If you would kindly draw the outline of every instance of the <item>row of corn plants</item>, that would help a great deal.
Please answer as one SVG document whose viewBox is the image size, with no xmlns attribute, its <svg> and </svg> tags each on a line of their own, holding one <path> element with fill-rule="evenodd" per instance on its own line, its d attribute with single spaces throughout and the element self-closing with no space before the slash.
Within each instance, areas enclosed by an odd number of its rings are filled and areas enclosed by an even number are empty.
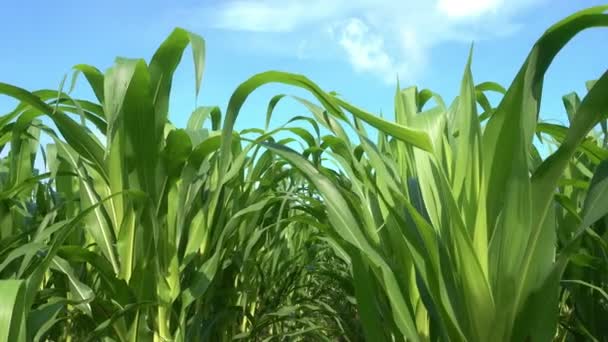
<svg viewBox="0 0 608 342">
<path fill-rule="evenodd" d="M 19 105 L 0 119 L 0 182 L 0 341 L 104 340 L 109 341 L 345 340 L 352 341 L 495 341 L 606 340 L 608 307 L 608 161 L 606 122 L 608 114 L 608 72 L 589 82 L 583 98 L 574 93 L 563 96 L 568 125 L 539 122 L 543 77 L 557 53 L 580 31 L 608 24 L 607 6 L 581 11 L 553 25 L 536 43 L 509 88 L 491 82 L 474 83 L 469 56 L 457 96 L 449 106 L 437 93 L 412 87 L 396 89 L 394 122 L 374 115 L 323 89 L 302 75 L 271 71 L 253 76 L 236 88 L 223 115 L 219 107 L 196 107 L 183 129 L 170 122 L 168 110 L 173 75 L 187 46 L 191 47 L 195 69 L 195 95 L 199 93 L 205 62 L 205 44 L 201 36 L 176 28 L 149 60 L 119 58 L 105 73 L 88 64 L 73 67 L 92 90 L 96 99 L 76 99 L 65 89 L 29 91 L 0 82 L 0 93 L 18 99 Z M 308 90 L 315 101 L 280 94 L 269 100 L 265 128 L 233 129 L 242 106 L 251 92 L 268 83 L 280 83 Z M 311 115 L 291 117 L 279 128 L 268 128 L 276 103 L 287 100 L 299 102 Z M 495 106 L 489 98 L 501 98 Z"/>
<path fill-rule="evenodd" d="M 312 334 L 324 329 L 330 334 L 342 334 L 343 324 L 316 296 L 342 290 L 337 286 L 311 287 L 303 280 L 322 276 L 305 268 L 324 263 L 311 249 L 323 249 L 323 243 L 315 243 L 303 250 L 305 243 L 317 239 L 318 228 L 305 223 L 313 219 L 303 204 L 310 196 L 301 179 L 283 171 L 283 162 L 268 153 L 260 154 L 259 142 L 267 140 L 276 132 L 303 129 L 281 128 L 274 132 L 252 131 L 243 133 L 256 136 L 246 141 L 237 134 L 229 149 L 233 156 L 229 170 L 220 168 L 221 113 L 218 107 L 199 107 L 193 112 L 185 129 L 176 129 L 167 119 L 172 76 L 188 44 L 192 45 L 198 93 L 204 64 L 204 41 L 197 36 L 177 28 L 159 48 L 148 65 L 143 60 L 118 58 L 113 67 L 103 73 L 91 66 L 79 65 L 74 68 L 85 76 L 98 102 L 76 99 L 61 91 L 42 90 L 30 92 L 2 83 L 1 91 L 22 101 L 14 111 L 3 117 L 3 142 L 11 144 L 3 184 L 2 239 L 3 243 L 2 276 L 16 280 L 4 282 L 22 303 L 21 312 L 14 311 L 6 322 L 7 341 L 17 338 L 38 339 L 47 335 L 62 339 L 94 339 L 106 336 L 118 340 L 227 340 L 237 336 L 292 333 L 305 326 Z M 34 168 L 38 156 L 40 134 L 46 134 L 54 142 L 41 149 L 45 172 Z M 299 311 L 298 323 L 284 323 L 288 311 Z M 27 328 L 8 328 L 20 320 Z M 316 317 L 307 321 L 302 309 Z M 88 127 L 101 131 L 102 141 Z M 273 295 L 284 282 L 284 293 Z M 329 258 L 338 266 L 343 261 Z M 211 128 L 202 128 L 209 119 Z"/>
</svg>

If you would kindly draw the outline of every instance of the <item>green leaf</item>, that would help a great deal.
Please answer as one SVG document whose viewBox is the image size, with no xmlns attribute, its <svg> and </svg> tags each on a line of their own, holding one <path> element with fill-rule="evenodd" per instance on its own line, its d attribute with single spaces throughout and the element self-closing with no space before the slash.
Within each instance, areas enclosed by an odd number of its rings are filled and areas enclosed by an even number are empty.
<svg viewBox="0 0 608 342">
<path fill-rule="evenodd" d="M 589 226 L 608 214 L 608 160 L 605 160 L 598 165 L 590 184 L 582 210 L 582 221 L 579 227 L 583 229 Z"/>
<path fill-rule="evenodd" d="M 26 334 L 25 319 L 28 309 L 25 305 L 24 295 L 25 297 L 24 282 L 21 280 L 0 280 L 0 291 L 3 299 L 0 305 L 0 342 L 25 341 Z"/>
</svg>

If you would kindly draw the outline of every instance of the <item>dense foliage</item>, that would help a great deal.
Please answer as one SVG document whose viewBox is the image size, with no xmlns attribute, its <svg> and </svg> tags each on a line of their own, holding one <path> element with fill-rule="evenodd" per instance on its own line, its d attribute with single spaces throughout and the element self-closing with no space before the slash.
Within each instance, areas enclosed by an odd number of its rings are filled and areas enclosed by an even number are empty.
<svg viewBox="0 0 608 342">
<path fill-rule="evenodd" d="M 587 84 L 588 92 L 581 98 L 572 92 L 563 98 L 569 126 L 538 122 L 544 74 L 560 49 L 581 30 L 608 25 L 606 6 L 576 13 L 550 28 L 537 42 L 508 89 L 491 82 L 475 84 L 468 59 L 458 96 L 448 107 L 437 93 L 412 87 L 396 90 L 394 122 L 364 111 L 331 92 L 325 92 L 304 76 L 272 71 L 253 76 L 234 91 L 224 116 L 218 107 L 196 107 L 184 129 L 171 125 L 168 112 L 172 78 L 187 46 L 193 51 L 197 95 L 204 70 L 205 44 L 201 37 L 178 28 L 163 42 L 150 61 L 119 58 L 105 74 L 89 64 L 73 67 L 91 87 L 96 99 L 77 99 L 62 89 L 29 91 L 0 82 L 0 93 L 18 99 L 19 105 L 0 119 L 0 227 L 0 341 L 225 341 L 229 340 L 452 341 L 543 341 L 608 340 L 608 133 L 608 71 Z M 248 95 L 264 84 L 276 82 L 308 90 L 316 102 L 293 96 L 312 115 L 295 117 L 276 129 L 267 128 L 276 104 L 288 98 L 280 94 L 269 100 L 265 129 L 234 130 L 235 122 Z M 488 99 L 488 91 L 501 99 L 495 107 Z M 41 144 L 42 135 L 52 143 Z"/>
</svg>

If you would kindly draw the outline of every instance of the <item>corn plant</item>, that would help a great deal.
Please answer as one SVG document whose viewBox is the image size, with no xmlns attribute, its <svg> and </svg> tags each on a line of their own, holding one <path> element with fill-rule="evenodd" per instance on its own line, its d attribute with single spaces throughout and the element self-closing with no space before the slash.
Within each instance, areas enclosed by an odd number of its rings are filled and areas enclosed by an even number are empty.
<svg viewBox="0 0 608 342">
<path fill-rule="evenodd" d="M 144 60 L 119 58 L 105 74 L 90 65 L 78 65 L 74 68 L 85 77 L 98 102 L 74 99 L 62 91 L 43 90 L 32 92 L 1 83 L 0 91 L 22 101 L 15 110 L 3 117 L 3 148 L 10 140 L 10 154 L 3 162 L 2 197 L 2 275 L 16 280 L 4 283 L 17 301 L 5 309 L 20 310 L 6 318 L 9 341 L 17 330 L 22 338 L 37 339 L 45 337 L 87 339 L 110 337 L 116 340 L 224 340 L 252 328 L 245 313 L 255 310 L 259 300 L 249 301 L 240 283 L 248 282 L 251 270 L 238 263 L 248 259 L 251 250 L 268 230 L 267 226 L 275 226 L 274 232 L 285 227 L 282 221 L 269 222 L 269 215 L 295 212 L 291 208 L 302 189 L 282 189 L 276 186 L 288 181 L 281 181 L 272 155 L 257 159 L 250 152 L 259 147 L 254 141 L 242 146 L 239 134 L 229 148 L 234 154 L 229 168 L 220 169 L 218 164 L 221 139 L 217 130 L 222 116 L 218 107 L 200 107 L 194 110 L 185 129 L 176 129 L 168 120 L 168 104 L 173 74 L 187 45 L 191 45 L 194 57 L 196 88 L 198 94 L 204 65 L 204 41 L 198 36 L 177 28 L 163 43 L 148 64 Z M 282 258 L 283 249 L 292 253 L 283 262 L 298 262 L 298 252 L 283 243 L 296 243 L 292 234 L 265 246 Z M 34 169 L 41 131 L 54 141 L 42 150 L 46 172 L 38 175 Z M 31 323 L 27 330 L 19 329 L 25 318 Z M 284 301 L 279 298 L 273 309 L 280 310 Z M 257 140 L 265 140 L 274 133 L 263 133 Z M 91 131 L 92 126 L 101 133 L 102 141 Z M 211 118 L 211 130 L 202 127 Z M 321 330 L 312 319 L 308 325 Z M 255 183 L 266 178 L 264 187 Z M 302 135 L 297 128 L 288 129 Z M 306 243 L 303 236 L 297 244 Z M 244 311 L 235 310 L 240 304 Z"/>
<path fill-rule="evenodd" d="M 6 295 L 0 307 L 0 341 L 51 340 L 160 341 L 294 340 L 401 341 L 540 341 L 575 338 L 603 339 L 606 333 L 600 317 L 606 313 L 606 278 L 593 270 L 606 270 L 606 183 L 606 115 L 608 111 L 608 72 L 589 84 L 585 97 L 565 96 L 569 126 L 538 122 L 544 75 L 556 54 L 579 32 L 592 27 L 608 25 L 606 6 L 581 11 L 553 25 L 536 43 L 508 89 L 492 82 L 474 83 L 469 55 L 457 97 L 449 106 L 432 90 L 396 87 L 394 121 L 374 115 L 323 89 L 302 75 L 271 71 L 253 76 L 235 89 L 224 114 L 216 107 L 195 107 L 185 128 L 177 128 L 170 122 L 168 109 L 173 75 L 187 46 L 191 46 L 195 69 L 195 97 L 199 93 L 204 68 L 205 44 L 203 38 L 182 29 L 174 30 L 149 60 L 120 58 L 104 73 L 89 65 L 74 66 L 95 94 L 95 100 L 76 99 L 63 89 L 31 91 L 0 82 L 0 93 L 18 99 L 18 107 L 0 118 L 0 152 L 8 147 L 8 155 L 0 161 L 0 290 Z M 278 128 L 268 128 L 276 103 L 290 98 L 280 93 L 269 101 L 265 128 L 233 129 L 243 103 L 255 89 L 272 81 L 306 89 L 318 102 L 291 96 L 311 113 L 311 117 L 295 116 Z M 603 127 L 603 142 L 587 136 L 598 123 Z M 496 92 L 502 98 L 496 107 L 488 99 L 487 92 Z M 41 135 L 52 143 L 41 145 Z"/>
<path fill-rule="evenodd" d="M 607 288 L 606 273 L 606 217 L 590 220 L 590 225 L 586 228 L 577 242 L 569 264 L 566 268 L 561 282 L 563 286 L 560 292 L 560 327 L 558 335 L 559 340 L 584 339 L 600 341 L 608 334 L 601 318 L 606 315 L 608 297 L 606 293 Z M 581 143 L 581 147 L 569 163 L 560 182 L 558 192 L 555 198 L 559 205 L 557 209 L 557 218 L 560 229 L 557 233 L 558 247 L 566 246 L 582 222 L 581 212 L 590 210 L 589 198 L 600 195 L 605 192 L 606 174 L 606 159 L 608 159 L 606 125 L 604 120 L 600 126 L 600 131 L 594 131 Z M 563 141 L 567 127 L 556 124 L 541 123 L 540 137 L 553 140 L 557 146 Z M 573 119 L 581 103 L 579 96 L 574 92 L 562 97 L 569 122 Z M 602 202 L 594 201 L 601 213 Z M 594 81 L 587 82 L 588 90 L 593 86 Z"/>
<path fill-rule="evenodd" d="M 532 141 L 536 130 L 543 76 L 553 58 L 570 39 L 583 29 L 608 24 L 603 6 L 578 13 L 551 27 L 538 41 L 498 106 L 485 116 L 489 118 L 483 127 L 476 106 L 477 94 L 487 88 L 498 88 L 490 83 L 475 88 L 468 62 L 462 82 L 460 95 L 448 109 L 440 101 L 436 108 L 422 110 L 425 101 L 434 96 L 430 91 L 417 92 L 414 87 L 398 92 L 395 101 L 397 123 L 389 122 L 365 112 L 333 95 L 325 93 L 307 79 L 298 75 L 271 72 L 255 76 L 239 87 L 229 104 L 222 138 L 229 143 L 234 118 L 247 94 L 263 83 L 280 82 L 308 89 L 324 106 L 314 110 L 328 115 L 320 119 L 336 135 L 332 139 L 334 157 L 351 182 L 345 186 L 337 182 L 324 170 L 305 161 L 295 152 L 277 144 L 267 144 L 268 148 L 281 155 L 307 176 L 322 196 L 339 243 L 351 258 L 354 284 L 360 288 L 357 298 L 367 339 L 372 340 L 550 340 L 556 333 L 559 282 L 574 245 L 583 230 L 606 213 L 605 208 L 595 204 L 605 201 L 605 190 L 590 188 L 581 213 L 583 220 L 560 254 L 556 253 L 556 233 L 559 229 L 554 208 L 555 193 L 567 165 L 589 131 L 602 120 L 608 105 L 606 94 L 608 74 L 602 75 L 581 102 L 563 141 L 555 153 L 535 166 Z M 361 144 L 354 147 L 335 120 L 344 121 L 357 131 Z M 367 138 L 360 121 L 377 128 L 384 139 L 376 146 Z M 355 116 L 352 121 L 347 120 L 344 110 Z M 224 156 L 229 155 L 226 142 Z"/>
</svg>

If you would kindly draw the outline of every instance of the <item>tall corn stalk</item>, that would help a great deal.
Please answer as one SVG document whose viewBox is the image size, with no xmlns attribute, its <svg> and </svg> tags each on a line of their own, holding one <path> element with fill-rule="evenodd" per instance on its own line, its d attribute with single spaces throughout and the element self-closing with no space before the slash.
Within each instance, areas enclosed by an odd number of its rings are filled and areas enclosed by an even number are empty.
<svg viewBox="0 0 608 342">
<path fill-rule="evenodd" d="M 195 95 L 199 92 L 204 66 L 204 40 L 178 28 L 165 40 L 150 61 L 120 58 L 104 73 L 89 65 L 76 65 L 94 92 L 97 101 L 75 99 L 61 90 L 29 91 L 0 82 L 0 92 L 21 101 L 17 108 L 0 119 L 0 149 L 10 145 L 9 156 L 0 163 L 0 273 L 6 300 L 0 306 L 0 341 L 37 340 L 49 337 L 65 340 L 96 339 L 134 341 L 265 339 L 326 339 L 330 336 L 375 341 L 498 341 L 545 340 L 565 336 L 557 326 L 561 308 L 597 316 L 598 308 L 582 304 L 590 297 L 571 284 L 602 292 L 602 282 L 575 268 L 590 248 L 601 255 L 605 242 L 606 197 L 605 149 L 584 138 L 608 113 L 608 73 L 598 78 L 581 101 L 570 95 L 566 101 L 570 122 L 569 128 L 537 123 L 544 75 L 556 53 L 580 30 L 608 24 L 604 6 L 574 14 L 550 28 L 537 42 L 508 90 L 488 81 L 475 86 L 468 59 L 458 96 L 448 108 L 439 95 L 412 87 L 396 90 L 394 123 L 367 112 L 322 89 L 303 76 L 273 71 L 256 75 L 239 86 L 231 97 L 221 131 L 219 107 L 196 107 L 185 129 L 177 129 L 167 120 L 172 77 L 188 44 L 192 47 L 195 69 Z M 296 97 L 314 118 L 296 117 L 277 129 L 234 131 L 234 123 L 249 93 L 271 81 L 307 89 L 321 105 Z M 544 160 L 533 142 L 534 134 L 547 134 L 558 142 L 558 149 Z M 490 90 L 504 95 L 495 109 L 485 94 Z M 588 337 L 602 332 L 598 324 L 587 317 Z M 266 118 L 267 126 L 276 104 L 286 96 L 271 98 Z M 39 135 L 48 136 L 54 143 L 40 148 Z M 35 159 L 42 157 L 46 170 L 36 171 Z M 314 132 L 291 124 L 308 123 Z M 585 279 L 562 279 L 576 274 Z M 299 142 L 299 151 L 287 147 Z M 276 141 L 280 134 L 291 137 Z"/>
<path fill-rule="evenodd" d="M 322 118 L 335 136 L 333 155 L 352 183 L 344 186 L 336 182 L 324 171 L 303 160 L 297 153 L 277 144 L 267 144 L 268 148 L 281 155 L 307 176 L 323 197 L 332 226 L 339 237 L 337 241 L 352 259 L 354 284 L 360 287 L 357 298 L 368 340 L 434 340 L 439 339 L 481 341 L 496 340 L 550 340 L 556 333 L 559 282 L 575 242 L 586 227 L 606 214 L 605 207 L 600 210 L 593 203 L 607 200 L 605 190 L 587 198 L 582 213 L 582 222 L 560 254 L 556 254 L 556 233 L 559 229 L 554 206 L 554 195 L 567 164 L 589 131 L 603 119 L 608 107 L 608 74 L 601 75 L 582 101 L 558 150 L 538 165 L 533 165 L 535 154 L 532 139 L 536 130 L 543 77 L 552 59 L 572 37 L 585 28 L 608 25 L 604 6 L 577 13 L 553 26 L 538 41 L 497 108 L 486 115 L 490 117 L 483 128 L 476 107 L 476 94 L 488 84 L 475 89 L 468 63 L 462 82 L 460 95 L 449 108 L 437 107 L 422 112 L 422 106 L 432 93 L 407 89 L 396 96 L 396 124 L 371 115 L 320 89 L 304 77 L 285 73 L 267 73 L 254 76 L 237 90 L 229 105 L 223 134 L 224 142 L 229 141 L 233 120 L 247 94 L 263 83 L 280 82 L 309 89 L 333 118 Z M 343 121 L 356 130 L 362 144 L 354 147 L 334 119 Z M 360 121 L 377 128 L 383 138 L 377 146 L 367 138 Z M 351 122 L 345 118 L 344 109 L 355 117 Z"/>
</svg>

